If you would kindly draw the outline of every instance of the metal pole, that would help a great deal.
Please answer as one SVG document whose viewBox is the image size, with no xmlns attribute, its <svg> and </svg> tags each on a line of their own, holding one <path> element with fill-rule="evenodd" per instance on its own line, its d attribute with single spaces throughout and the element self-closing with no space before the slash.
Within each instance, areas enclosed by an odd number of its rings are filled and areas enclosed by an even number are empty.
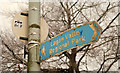
<svg viewBox="0 0 120 73">
<path fill-rule="evenodd" d="M 28 56 L 28 64 L 27 69 L 28 73 L 30 73 L 34 71 L 39 72 L 40 70 L 40 64 L 39 57 L 40 49 L 40 45 L 37 43 L 40 42 L 40 2 L 39 1 L 37 2 L 31 2 L 34 0 L 29 0 L 29 10 L 28 23 L 28 27 L 29 25 L 28 30 L 28 51 L 29 49 Z"/>
</svg>

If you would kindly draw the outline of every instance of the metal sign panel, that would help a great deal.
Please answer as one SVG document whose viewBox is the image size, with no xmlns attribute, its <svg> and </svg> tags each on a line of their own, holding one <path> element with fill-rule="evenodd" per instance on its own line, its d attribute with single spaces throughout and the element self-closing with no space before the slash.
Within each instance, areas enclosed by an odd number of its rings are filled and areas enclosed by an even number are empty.
<svg viewBox="0 0 120 73">
<path fill-rule="evenodd" d="M 27 16 L 24 16 L 19 13 L 17 13 L 14 18 L 12 22 L 12 30 L 15 35 L 19 40 L 21 36 L 22 37 L 28 37 L 28 33 L 27 29 L 28 31 L 27 20 Z M 28 13 L 26 12 L 25 12 L 23 13 Z M 25 42 L 24 40 L 23 42 Z"/>
<path fill-rule="evenodd" d="M 49 58 L 60 53 L 65 51 L 69 49 L 71 49 L 75 47 L 84 45 L 92 43 L 98 41 L 99 38 L 102 30 L 100 26 L 94 21 L 93 22 L 89 22 L 81 26 L 75 27 L 77 28 L 70 29 L 64 32 L 49 40 L 41 44 L 40 49 L 41 49 L 40 53 L 41 61 Z"/>
<path fill-rule="evenodd" d="M 21 36 L 22 37 L 28 38 L 28 24 L 27 20 L 28 22 L 28 17 L 23 15 L 20 14 L 22 13 L 17 13 L 19 14 L 16 14 L 13 20 L 12 24 L 12 28 L 13 32 L 19 40 Z M 41 42 L 43 42 L 46 38 L 48 35 L 48 30 L 49 32 L 48 27 L 48 25 L 44 19 L 45 18 L 41 17 L 41 27 L 40 31 L 42 32 L 40 32 L 41 34 L 40 38 L 41 36 Z M 24 13 L 28 13 L 26 10 L 25 12 L 21 12 Z M 23 41 L 23 40 L 22 39 L 22 41 Z M 25 41 L 24 40 L 24 42 L 25 42 Z"/>
</svg>

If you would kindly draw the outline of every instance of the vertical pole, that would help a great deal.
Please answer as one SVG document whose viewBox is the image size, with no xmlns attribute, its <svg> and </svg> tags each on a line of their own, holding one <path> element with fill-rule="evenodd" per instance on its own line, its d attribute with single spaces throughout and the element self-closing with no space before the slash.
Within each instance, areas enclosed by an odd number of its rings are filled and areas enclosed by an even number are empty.
<svg viewBox="0 0 120 73">
<path fill-rule="evenodd" d="M 29 0 L 29 9 L 28 24 L 28 51 L 29 49 L 28 56 L 28 64 L 27 69 L 28 73 L 30 73 L 34 71 L 35 71 L 39 72 L 40 70 L 40 63 L 39 59 L 40 45 L 35 43 L 40 42 L 40 2 L 39 1 L 37 2 L 31 2 L 34 0 Z"/>
</svg>

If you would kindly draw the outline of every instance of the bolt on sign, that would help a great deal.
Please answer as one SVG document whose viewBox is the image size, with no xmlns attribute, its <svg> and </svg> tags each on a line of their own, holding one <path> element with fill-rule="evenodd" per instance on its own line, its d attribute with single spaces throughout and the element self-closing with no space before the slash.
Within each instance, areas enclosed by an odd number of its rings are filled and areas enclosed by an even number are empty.
<svg viewBox="0 0 120 73">
<path fill-rule="evenodd" d="M 89 22 L 82 25 L 68 30 L 60 34 L 49 40 L 44 42 L 45 43 L 41 43 L 40 49 L 41 49 L 40 53 L 41 61 L 45 60 L 53 56 L 63 52 L 70 49 L 80 46 L 90 44 L 94 42 L 97 42 L 100 36 L 102 29 L 98 24 L 97 22 L 93 21 L 91 22 Z"/>
<path fill-rule="evenodd" d="M 16 14 L 13 20 L 12 24 L 12 28 L 13 32 L 16 36 L 18 39 L 23 38 L 28 38 L 28 16 L 22 15 L 20 14 L 23 13 L 28 14 L 28 11 L 24 11 L 20 13 L 18 13 Z M 40 20 L 41 22 L 41 29 L 40 34 L 41 32 L 41 39 L 40 37 L 41 41 L 42 43 L 46 38 L 48 35 L 48 30 L 49 32 L 48 27 L 48 25 L 42 16 Z M 26 42 L 23 40 L 22 40 L 22 41 Z"/>
</svg>

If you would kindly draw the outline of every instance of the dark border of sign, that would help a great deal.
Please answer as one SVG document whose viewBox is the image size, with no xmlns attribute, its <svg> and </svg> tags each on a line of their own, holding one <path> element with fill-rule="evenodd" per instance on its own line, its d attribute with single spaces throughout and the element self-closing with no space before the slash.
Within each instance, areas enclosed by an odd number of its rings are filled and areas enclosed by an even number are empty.
<svg viewBox="0 0 120 73">
<path fill-rule="evenodd" d="M 84 46 L 90 44 L 91 44 L 98 41 L 100 37 L 102 30 L 102 29 L 99 24 L 95 21 L 90 21 L 92 22 L 88 22 L 82 25 L 77 26 L 71 29 L 69 29 L 61 33 L 50 39 L 42 43 L 40 43 L 40 45 L 45 43 L 45 42 L 49 41 L 54 38 L 70 30 L 83 26 L 89 24 L 95 23 L 99 26 L 97 27 L 101 29 L 99 36 L 98 34 L 98 36 L 97 40 L 92 42 L 81 45 L 74 47 L 71 48 L 60 52 L 52 56 L 50 56 L 50 57 L 43 60 L 40 59 L 40 62 L 44 61 L 50 58 L 59 54 L 68 50 L 70 50 L 74 48 L 81 47 L 79 46 Z"/>
</svg>

